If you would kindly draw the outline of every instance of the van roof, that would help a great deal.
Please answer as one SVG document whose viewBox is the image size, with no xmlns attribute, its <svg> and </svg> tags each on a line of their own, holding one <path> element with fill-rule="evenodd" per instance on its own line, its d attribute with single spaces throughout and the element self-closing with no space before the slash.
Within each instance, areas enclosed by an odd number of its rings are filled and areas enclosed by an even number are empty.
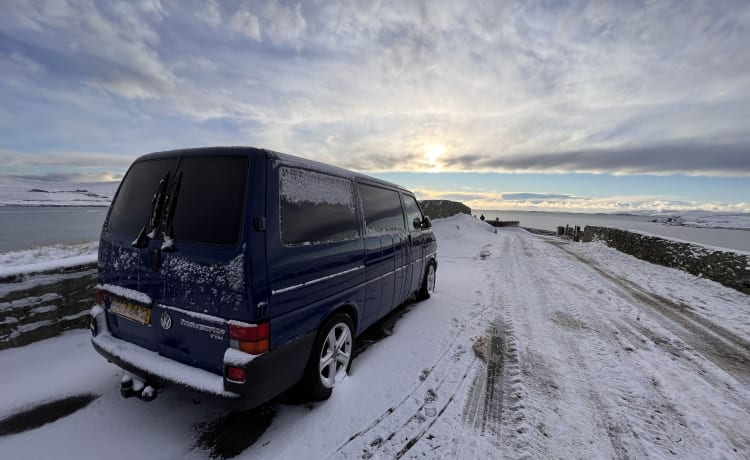
<svg viewBox="0 0 750 460">
<path fill-rule="evenodd" d="M 233 155 L 256 156 L 263 155 L 267 158 L 280 160 L 288 164 L 330 174 L 347 177 L 362 179 L 375 183 L 398 189 L 405 192 L 413 193 L 399 185 L 363 174 L 328 164 L 312 160 L 267 149 L 253 147 L 235 146 L 218 146 L 216 147 L 206 147 L 182 149 L 163 151 L 146 154 L 139 157 L 134 161 L 140 161 L 179 156 L 183 157 L 190 156 L 223 155 L 231 154 Z"/>
</svg>

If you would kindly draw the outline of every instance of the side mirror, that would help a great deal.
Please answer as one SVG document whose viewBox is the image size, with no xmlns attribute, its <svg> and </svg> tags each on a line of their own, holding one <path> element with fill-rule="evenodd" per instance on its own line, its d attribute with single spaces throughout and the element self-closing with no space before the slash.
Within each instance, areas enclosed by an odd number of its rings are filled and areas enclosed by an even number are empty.
<svg viewBox="0 0 750 460">
<path fill-rule="evenodd" d="M 426 216 L 422 219 L 418 218 L 418 217 L 413 220 L 413 227 L 416 229 L 422 229 L 431 228 L 431 223 L 429 217 Z"/>
</svg>

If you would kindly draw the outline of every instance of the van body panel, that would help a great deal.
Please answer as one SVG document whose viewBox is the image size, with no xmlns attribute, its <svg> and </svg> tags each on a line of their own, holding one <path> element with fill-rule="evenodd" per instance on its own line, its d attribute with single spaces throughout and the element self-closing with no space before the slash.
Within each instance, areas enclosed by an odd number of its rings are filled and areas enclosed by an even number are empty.
<svg viewBox="0 0 750 460">
<path fill-rule="evenodd" d="M 335 312 L 345 310 L 352 315 L 354 337 L 420 290 L 429 263 L 436 263 L 436 240 L 430 228 L 414 228 L 406 214 L 424 218 L 413 195 L 399 186 L 338 168 L 267 150 L 237 147 L 192 149 L 148 154 L 136 160 L 122 181 L 103 226 L 99 250 L 99 283 L 103 293 L 95 322 L 109 339 L 93 340 L 98 352 L 127 370 L 157 382 L 174 383 L 201 392 L 201 385 L 178 381 L 167 371 L 148 365 L 139 365 L 131 356 L 153 354 L 222 379 L 225 395 L 239 395 L 252 406 L 270 398 L 302 379 L 319 327 Z M 238 351 L 231 327 L 252 327 L 261 323 L 268 323 L 267 351 L 237 363 L 229 354 Z M 248 378 L 243 384 L 227 379 L 227 366 L 241 366 Z M 128 357 L 118 355 L 116 343 L 131 343 Z M 373 229 L 379 212 L 386 212 L 386 227 Z M 371 208 L 370 223 L 363 202 Z"/>
</svg>

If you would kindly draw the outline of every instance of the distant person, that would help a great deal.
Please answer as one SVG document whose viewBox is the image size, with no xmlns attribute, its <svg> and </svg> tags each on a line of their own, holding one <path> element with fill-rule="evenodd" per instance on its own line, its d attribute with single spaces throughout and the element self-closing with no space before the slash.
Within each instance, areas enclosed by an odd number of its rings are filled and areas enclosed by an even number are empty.
<svg viewBox="0 0 750 460">
<path fill-rule="evenodd" d="M 485 217 L 482 213 L 480 216 L 480 220 L 485 221 Z"/>
</svg>

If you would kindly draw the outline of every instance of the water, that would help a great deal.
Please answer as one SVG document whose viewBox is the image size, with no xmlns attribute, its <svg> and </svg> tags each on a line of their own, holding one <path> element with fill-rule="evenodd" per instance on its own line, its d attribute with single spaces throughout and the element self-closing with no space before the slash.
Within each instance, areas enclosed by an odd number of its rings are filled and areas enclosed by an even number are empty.
<svg viewBox="0 0 750 460">
<path fill-rule="evenodd" d="M 108 207 L 10 207 L 0 207 L 0 253 L 58 243 L 71 244 L 98 240 Z"/>
<path fill-rule="evenodd" d="M 107 207 L 0 207 L 0 253 L 5 252 L 58 243 L 71 244 L 98 240 L 103 222 L 107 211 Z M 583 227 L 587 225 L 606 226 L 643 231 L 651 234 L 714 246 L 750 252 L 750 231 L 667 226 L 652 222 L 650 217 L 637 216 L 571 213 L 475 210 L 476 215 L 483 213 L 487 219 L 518 220 L 521 226 L 554 231 L 557 226 L 571 225 Z"/>
<path fill-rule="evenodd" d="M 652 217 L 642 216 L 595 214 L 546 212 L 532 211 L 507 211 L 477 210 L 472 212 L 478 216 L 483 213 L 486 219 L 491 220 L 498 218 L 502 221 L 520 221 L 520 226 L 555 231 L 557 226 L 580 226 L 582 230 L 586 225 L 614 227 L 629 230 L 636 230 L 655 235 L 718 247 L 750 252 L 750 231 L 707 228 L 697 228 L 665 225 L 651 221 Z"/>
</svg>

